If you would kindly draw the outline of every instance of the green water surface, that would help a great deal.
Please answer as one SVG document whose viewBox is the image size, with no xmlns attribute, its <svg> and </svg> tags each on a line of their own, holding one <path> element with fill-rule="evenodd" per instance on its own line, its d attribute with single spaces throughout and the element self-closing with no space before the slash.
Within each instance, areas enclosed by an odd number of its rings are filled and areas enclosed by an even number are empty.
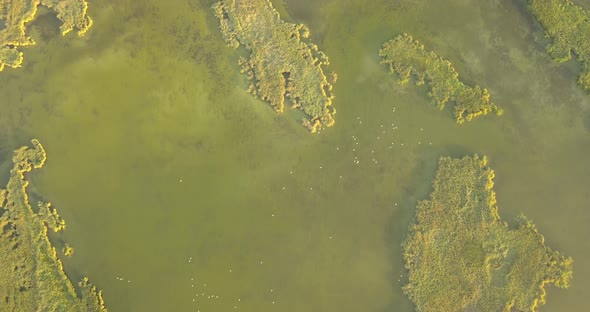
<svg viewBox="0 0 590 312">
<path fill-rule="evenodd" d="M 246 52 L 225 47 L 208 0 L 91 0 L 89 12 L 95 23 L 85 38 L 58 35 L 58 20 L 45 10 L 29 28 L 38 45 L 26 49 L 23 69 L 7 69 L 0 74 L 0 156 L 3 184 L 8 178 L 10 151 L 37 136 L 48 152 L 47 166 L 31 175 L 30 191 L 53 203 L 67 223 L 66 232 L 50 238 L 57 243 L 67 241 L 76 249 L 73 256 L 62 261 L 73 281 L 86 276 L 102 290 L 109 311 L 238 311 L 323 312 L 338 311 L 411 312 L 414 308 L 400 289 L 406 282 L 400 246 L 412 221 L 416 201 L 429 195 L 438 157 L 486 154 L 496 172 L 496 189 L 501 216 L 507 221 L 524 212 L 538 227 L 548 245 L 574 258 L 574 280 L 567 291 L 548 286 L 548 302 L 541 311 L 584 311 L 590 309 L 590 226 L 590 97 L 575 84 L 578 71 L 576 61 L 556 65 L 544 51 L 543 31 L 526 10 L 525 1 L 429 0 L 290 0 L 274 3 L 286 20 L 309 25 L 312 40 L 330 57 L 331 69 L 339 74 L 335 86 L 336 125 L 313 136 L 301 125 L 297 111 L 278 116 L 271 107 L 245 92 L 248 83 L 236 62 Z M 449 59 L 467 84 L 488 87 L 495 103 L 506 111 L 502 117 L 491 115 L 457 126 L 450 110 L 439 111 L 433 107 L 424 86 L 402 85 L 379 62 L 378 51 L 382 43 L 405 31 L 442 57 Z M 588 7 L 590 1 L 576 0 Z"/>
</svg>

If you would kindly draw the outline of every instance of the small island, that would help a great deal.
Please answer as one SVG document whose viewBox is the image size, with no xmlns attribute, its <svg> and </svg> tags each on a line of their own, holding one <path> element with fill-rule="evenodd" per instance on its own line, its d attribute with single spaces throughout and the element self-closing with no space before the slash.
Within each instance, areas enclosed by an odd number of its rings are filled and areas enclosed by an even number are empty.
<svg viewBox="0 0 590 312">
<path fill-rule="evenodd" d="M 582 8 L 576 5 L 569 0 L 529 0 L 528 3 L 529 10 L 544 28 L 547 36 L 552 40 L 551 44 L 547 45 L 546 50 L 549 55 L 557 62 L 563 62 L 571 59 L 572 52 L 581 64 L 581 72 L 577 83 L 585 90 L 590 92 L 590 13 Z"/>
<path fill-rule="evenodd" d="M 407 34 L 403 34 L 385 43 L 379 53 L 382 58 L 382 63 L 388 65 L 391 73 L 395 72 L 398 76 L 401 83 L 407 82 L 411 76 L 415 76 L 417 85 L 421 85 L 427 82 L 430 88 L 429 96 L 433 98 L 435 105 L 442 110 L 447 102 L 455 102 L 455 116 L 457 123 L 462 123 L 466 120 L 471 120 L 475 117 L 485 115 L 490 112 L 494 112 L 500 116 L 503 111 L 491 102 L 488 90 L 479 86 L 469 87 L 458 79 L 458 74 L 450 62 L 438 56 L 433 52 L 426 51 L 422 44 Z"/>
<path fill-rule="evenodd" d="M 486 312 L 509 311 L 537 311 L 537 307 L 545 303 L 545 285 L 552 284 L 566 289 L 572 276 L 572 259 L 546 246 L 543 237 L 530 220 L 523 216 L 518 217 L 516 228 L 509 228 L 507 224 L 500 220 L 493 187 L 494 172 L 489 168 L 485 157 L 474 156 L 457 159 L 445 157 L 440 159 L 430 198 L 417 204 L 415 224 L 411 226 L 409 235 L 403 244 L 403 255 L 409 275 L 409 283 L 404 287 L 404 291 L 414 303 L 417 311 L 473 311 Z"/>
<path fill-rule="evenodd" d="M 64 221 L 50 204 L 39 202 L 37 213 L 31 207 L 26 189 L 28 182 L 23 175 L 33 169 L 41 168 L 46 160 L 45 150 L 38 140 L 32 140 L 33 148 L 22 147 L 14 152 L 13 159 L 14 166 L 10 173 L 10 177 L 6 189 L 0 189 L 0 264 L 0 311 L 41 311 L 106 312 L 101 293 L 84 278 L 79 284 L 79 294 L 65 274 L 61 262 L 57 257 L 56 250 L 48 239 L 47 232 L 48 228 L 57 232 L 65 227 Z"/>
<path fill-rule="evenodd" d="M 26 23 L 33 21 L 36 15 L 38 6 L 43 5 L 53 10 L 57 14 L 57 18 L 61 20 L 60 32 L 63 36 L 76 28 L 78 36 L 83 36 L 92 24 L 92 20 L 88 17 L 86 13 L 88 6 L 86 0 L 0 0 L 0 72 L 6 66 L 17 68 L 21 66 L 23 61 L 23 53 L 16 48 L 20 46 L 34 45 L 34 40 L 26 35 Z"/>
<path fill-rule="evenodd" d="M 70 245 L 66 243 L 62 249 L 62 253 L 66 256 L 71 256 L 73 254 L 74 250 Z"/>
<path fill-rule="evenodd" d="M 251 83 L 248 90 L 270 104 L 278 113 L 282 113 L 286 102 L 293 108 L 297 108 L 306 114 L 303 123 L 313 134 L 322 127 L 333 126 L 335 110 L 332 106 L 332 86 L 321 67 L 329 64 L 327 56 L 314 44 L 308 41 L 309 31 L 305 25 L 284 22 L 269 0 L 222 0 L 212 6 L 219 21 L 222 35 L 230 47 L 238 48 L 241 43 L 250 53 L 249 58 L 241 58 L 239 62 Z M 330 82 L 334 82 L 336 75 L 332 73 Z"/>
</svg>

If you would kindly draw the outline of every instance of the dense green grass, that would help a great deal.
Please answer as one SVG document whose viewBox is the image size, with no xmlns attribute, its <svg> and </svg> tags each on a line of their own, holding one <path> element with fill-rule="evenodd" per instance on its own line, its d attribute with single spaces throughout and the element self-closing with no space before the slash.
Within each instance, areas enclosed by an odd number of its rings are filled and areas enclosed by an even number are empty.
<svg viewBox="0 0 590 312">
<path fill-rule="evenodd" d="M 422 44 L 407 34 L 403 34 L 385 43 L 379 53 L 382 58 L 382 63 L 387 64 L 392 72 L 397 73 L 402 84 L 407 82 L 412 74 L 416 79 L 416 84 L 420 85 L 427 82 L 430 88 L 429 95 L 433 98 L 435 105 L 442 110 L 447 102 L 455 102 L 455 110 L 454 114 L 457 122 L 462 123 L 473 118 L 493 111 L 500 115 L 503 111 L 491 102 L 488 90 L 479 86 L 469 87 L 458 79 L 458 74 L 450 62 L 438 56 L 433 52 L 426 51 Z"/>
<path fill-rule="evenodd" d="M 546 36 L 552 39 L 552 43 L 546 46 L 546 50 L 556 62 L 563 62 L 569 60 L 573 52 L 581 64 L 581 72 L 577 83 L 585 90 L 590 92 L 590 13 L 582 8 L 576 5 L 569 0 L 529 0 L 529 10 L 537 19 L 544 28 L 546 32 Z"/>
<path fill-rule="evenodd" d="M 572 276 L 572 259 L 545 246 L 543 237 L 527 217 L 519 216 L 517 228 L 510 229 L 506 223 L 500 220 L 493 187 L 494 172 L 487 166 L 485 157 L 481 159 L 476 156 L 461 159 L 441 158 L 430 198 L 418 203 L 416 221 L 403 245 L 404 258 L 409 274 L 409 283 L 403 289 L 415 304 L 418 311 L 477 311 L 482 312 L 513 311 L 534 311 L 545 302 L 545 284 L 552 284 L 563 288 L 567 287 Z"/>
<path fill-rule="evenodd" d="M 23 147 L 15 151 L 13 158 L 14 165 L 6 190 L 0 190 L 0 257 L 2 265 L 0 267 L 0 311 L 106 311 L 101 295 L 85 278 L 79 283 L 81 298 L 77 295 L 73 286 L 65 274 L 61 262 L 57 257 L 55 249 L 48 240 L 47 228 L 57 232 L 65 227 L 65 223 L 49 203 L 38 203 L 38 213 L 34 212 L 28 200 L 26 189 L 28 183 L 23 174 L 44 165 L 46 154 L 42 146 L 37 140 L 32 140 L 34 148 Z"/>
<path fill-rule="evenodd" d="M 83 36 L 92 24 L 92 20 L 88 17 L 86 13 L 88 6 L 86 0 L 0 0 L 0 22 L 5 24 L 0 26 L 0 72 L 6 65 L 15 68 L 20 67 L 23 61 L 23 53 L 16 49 L 17 46 L 25 46 L 34 44 L 34 41 L 26 35 L 26 29 L 25 24 L 33 20 L 36 14 L 38 5 L 43 5 L 53 10 L 62 22 L 60 29 L 62 36 L 77 28 L 79 36 Z"/>
<path fill-rule="evenodd" d="M 321 67 L 329 64 L 328 59 L 324 53 L 318 50 L 317 45 L 303 40 L 309 37 L 309 30 L 303 25 L 284 22 L 268 0 L 230 1 L 225 0 L 217 3 L 213 6 L 216 15 L 220 21 L 220 29 L 229 46 L 236 48 L 241 44 L 251 53 L 249 59 L 241 58 L 240 63 L 251 82 L 250 91 L 269 103 L 279 113 L 283 112 L 286 98 L 294 108 L 298 108 L 308 116 L 303 123 L 312 133 L 323 127 L 328 127 L 334 124 L 333 116 L 335 112 L 332 106 L 331 85 Z M 335 80 L 335 74 L 331 80 Z"/>
</svg>

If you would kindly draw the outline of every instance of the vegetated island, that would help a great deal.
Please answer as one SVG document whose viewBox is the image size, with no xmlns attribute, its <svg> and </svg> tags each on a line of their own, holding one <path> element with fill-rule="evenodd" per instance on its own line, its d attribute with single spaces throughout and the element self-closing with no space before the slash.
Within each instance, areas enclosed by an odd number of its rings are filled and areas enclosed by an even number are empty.
<svg viewBox="0 0 590 312">
<path fill-rule="evenodd" d="M 77 28 L 79 36 L 83 36 L 92 24 L 92 20 L 88 17 L 86 13 L 88 6 L 86 0 L 0 0 L 0 72 L 6 66 L 17 68 L 21 66 L 23 61 L 23 53 L 16 48 L 20 46 L 34 45 L 34 40 L 26 35 L 26 24 L 34 19 L 37 12 L 38 5 L 46 6 L 56 12 L 57 16 L 62 22 L 60 29 L 62 36 Z"/>
<path fill-rule="evenodd" d="M 249 91 L 266 101 L 278 112 L 282 114 L 286 100 L 294 108 L 298 108 L 306 114 L 302 124 L 313 133 L 323 127 L 333 126 L 335 110 L 332 106 L 332 87 L 321 67 L 329 64 L 327 56 L 314 44 L 305 39 L 309 37 L 309 30 L 305 25 L 284 22 L 269 0 L 223 0 L 212 5 L 216 15 L 219 19 L 222 35 L 230 47 L 238 48 L 241 43 L 251 54 L 248 59 L 242 57 L 239 62 L 251 82 Z M 332 72 L 331 82 L 336 81 L 336 75 Z"/>
<path fill-rule="evenodd" d="M 36 140 L 32 140 L 33 148 L 22 147 L 14 152 L 13 159 L 14 165 L 6 189 L 0 192 L 0 311 L 39 311 L 106 312 L 101 293 L 84 278 L 79 284 L 79 296 L 64 272 L 61 262 L 57 257 L 55 249 L 47 238 L 47 228 L 57 231 L 65 227 L 65 223 L 49 203 L 38 203 L 38 212 L 34 211 L 28 201 L 26 190 L 28 183 L 23 174 L 43 165 L 47 157 L 43 146 Z"/>
<path fill-rule="evenodd" d="M 570 60 L 572 53 L 576 55 L 577 59 L 581 64 L 581 72 L 577 83 L 585 90 L 590 92 L 590 13 L 582 8 L 576 5 L 569 0 L 529 0 L 528 3 L 529 10 L 544 28 L 546 32 L 546 36 L 552 39 L 552 43 L 546 46 L 546 50 L 555 61 L 562 62 Z"/>
<path fill-rule="evenodd" d="M 401 83 L 407 82 L 412 74 L 416 79 L 416 84 L 421 85 L 427 82 L 430 88 L 429 96 L 433 98 L 435 105 L 442 110 L 447 102 L 455 102 L 455 116 L 457 123 L 462 123 L 466 120 L 470 120 L 477 116 L 485 115 L 490 112 L 495 112 L 498 116 L 504 112 L 491 102 L 488 90 L 479 86 L 469 87 L 458 79 L 458 74 L 450 62 L 438 56 L 433 52 L 426 51 L 422 44 L 407 34 L 403 34 L 385 43 L 379 53 L 382 58 L 382 63 L 388 65 L 391 73 L 395 72 L 399 77 Z"/>
<path fill-rule="evenodd" d="M 440 159 L 430 199 L 418 202 L 415 223 L 411 226 L 409 235 L 403 244 L 403 255 L 409 274 L 409 283 L 404 287 L 404 291 L 416 305 L 417 311 L 472 311 L 487 312 L 510 311 L 536 311 L 537 307 L 545 303 L 545 284 L 552 284 L 566 289 L 572 276 L 572 259 L 544 245 L 544 239 L 532 222 L 522 215 L 517 219 L 518 225 L 512 229 L 499 218 L 493 186 L 494 172 L 487 165 L 485 156 L 481 159 L 477 156 L 458 159 L 444 157 Z"/>
</svg>

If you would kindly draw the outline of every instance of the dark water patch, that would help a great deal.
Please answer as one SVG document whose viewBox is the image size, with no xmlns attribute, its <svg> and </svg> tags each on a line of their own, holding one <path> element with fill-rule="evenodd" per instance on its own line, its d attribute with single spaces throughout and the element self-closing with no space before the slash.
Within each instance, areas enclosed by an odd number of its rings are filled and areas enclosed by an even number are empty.
<svg viewBox="0 0 590 312">
<path fill-rule="evenodd" d="M 391 271 L 387 278 L 391 283 L 394 290 L 391 303 L 378 312 L 397 311 L 411 311 L 413 308 L 413 304 L 403 293 L 401 289 L 404 285 L 408 283 L 407 274 L 403 261 L 402 254 L 402 244 L 406 237 L 408 232 L 409 226 L 413 223 L 415 215 L 415 208 L 418 202 L 428 198 L 428 194 L 432 191 L 432 183 L 428 181 L 434 178 L 434 174 L 439 157 L 437 153 L 424 153 L 419 159 L 412 170 L 411 179 L 404 185 L 400 202 L 389 203 L 395 207 L 395 212 L 391 217 L 384 233 L 384 240 L 392 266 Z"/>
<path fill-rule="evenodd" d="M 588 133 L 589 131 L 590 133 L 590 111 L 588 111 L 582 114 L 582 120 L 584 127 Z"/>
<path fill-rule="evenodd" d="M 37 14 L 34 20 L 29 24 L 27 24 L 27 28 L 34 34 L 33 38 L 38 44 L 42 43 L 44 44 L 50 41 L 61 37 L 60 31 L 59 29 L 62 23 L 57 17 L 57 13 L 42 6 L 39 6 Z M 34 38 L 36 34 L 38 38 Z"/>
<path fill-rule="evenodd" d="M 540 32 L 538 31 L 544 32 L 544 29 L 537 20 L 530 12 L 528 8 L 528 1 L 511 1 L 508 6 L 514 8 L 522 20 L 526 21 L 526 24 L 532 26 L 535 32 Z M 533 37 L 529 39 L 541 38 L 538 36 Z"/>
</svg>

